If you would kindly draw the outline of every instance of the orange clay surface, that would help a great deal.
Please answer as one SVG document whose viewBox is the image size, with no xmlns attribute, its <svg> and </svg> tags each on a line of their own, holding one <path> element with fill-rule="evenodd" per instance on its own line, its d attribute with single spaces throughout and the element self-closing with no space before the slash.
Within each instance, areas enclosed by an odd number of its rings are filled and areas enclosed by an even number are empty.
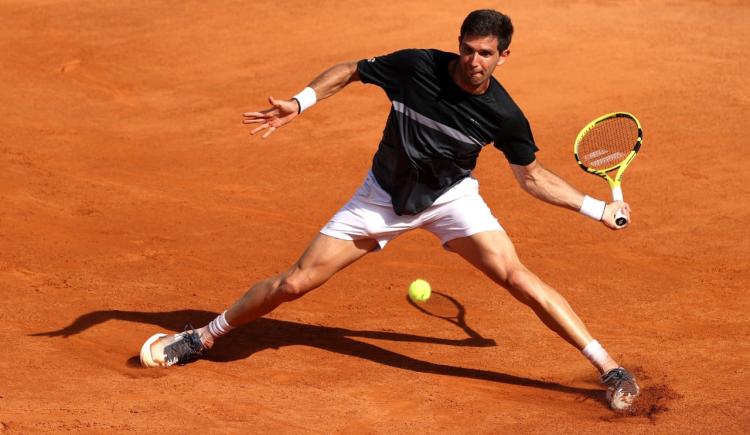
<svg viewBox="0 0 750 435">
<path fill-rule="evenodd" d="M 12 1 L 0 5 L 0 434 L 57 431 L 164 433 L 243 432 L 272 433 L 749 433 L 750 425 L 747 403 L 750 352 L 748 144 L 750 9 L 745 1 L 698 1 L 456 2 L 230 1 L 204 2 Z M 618 415 L 607 408 L 595 371 L 577 351 L 544 327 L 533 313 L 422 231 L 411 232 L 338 274 L 325 286 L 222 339 L 204 361 L 164 370 L 138 368 L 137 354 L 143 341 L 153 333 L 179 331 L 188 322 L 201 327 L 241 295 L 254 281 L 283 271 L 364 179 L 388 113 L 389 103 L 380 89 L 355 83 L 263 141 L 241 124 L 241 112 L 265 108 L 268 95 L 289 98 L 329 65 L 416 46 L 455 50 L 460 22 L 471 9 L 490 6 L 511 14 L 517 29 L 510 59 L 494 73 L 528 115 L 540 148 L 539 161 L 580 189 L 601 199 L 610 196 L 605 182 L 578 169 L 572 155 L 572 141 L 583 124 L 604 113 L 623 109 L 638 114 L 646 132 L 643 150 L 626 174 L 623 190 L 634 211 L 631 228 L 615 233 L 581 215 L 538 202 L 518 188 L 502 155 L 489 146 L 475 170 L 484 197 L 510 235 L 524 263 L 563 294 L 610 353 L 639 376 L 644 394 L 633 413 Z M 449 296 L 465 311 L 465 325 L 424 314 L 406 300 L 407 284 L 421 276 L 432 283 L 434 310 Z"/>
</svg>

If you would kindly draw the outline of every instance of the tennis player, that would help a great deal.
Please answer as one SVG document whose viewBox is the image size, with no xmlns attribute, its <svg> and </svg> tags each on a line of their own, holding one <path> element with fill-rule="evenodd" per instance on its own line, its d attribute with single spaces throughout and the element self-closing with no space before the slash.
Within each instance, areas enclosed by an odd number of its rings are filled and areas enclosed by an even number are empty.
<svg viewBox="0 0 750 435">
<path fill-rule="evenodd" d="M 581 352 L 599 372 L 612 408 L 627 409 L 640 392 L 634 376 L 615 361 L 593 337 L 562 295 L 522 265 L 511 241 L 478 192 L 478 181 L 471 176 L 480 152 L 490 142 L 504 154 L 521 188 L 540 200 L 583 213 L 613 230 L 622 229 L 614 223 L 614 213 L 620 209 L 629 219 L 630 207 L 620 200 L 608 204 L 585 195 L 545 168 L 536 157 L 537 150 L 527 118 L 492 73 L 508 59 L 513 27 L 509 17 L 494 10 L 476 10 L 468 15 L 460 28 L 458 54 L 431 49 L 408 49 L 373 58 L 339 64 L 324 71 L 299 93 L 289 100 L 269 98 L 270 109 L 243 114 L 245 124 L 258 124 L 250 133 L 263 133 L 264 139 L 321 100 L 330 97 L 356 81 L 382 87 L 392 104 L 380 144 L 362 186 L 319 232 L 298 260 L 283 273 L 255 283 L 239 300 L 206 326 L 172 335 L 155 334 L 142 345 L 141 362 L 146 367 L 164 367 L 186 363 L 203 355 L 223 335 L 324 284 L 333 275 L 370 252 L 381 250 L 398 235 L 422 227 L 437 236 L 445 248 L 458 254 L 535 312 L 545 325 Z"/>
</svg>

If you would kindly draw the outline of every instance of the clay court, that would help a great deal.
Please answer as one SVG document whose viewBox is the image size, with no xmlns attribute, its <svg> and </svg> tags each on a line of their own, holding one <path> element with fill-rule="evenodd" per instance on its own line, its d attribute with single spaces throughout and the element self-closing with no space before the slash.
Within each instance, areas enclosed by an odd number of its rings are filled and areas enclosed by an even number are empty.
<svg viewBox="0 0 750 435">
<path fill-rule="evenodd" d="M 0 3 L 0 324 L 0 432 L 345 433 L 750 433 L 750 412 L 747 405 L 750 347 L 750 262 L 747 136 L 750 6 L 742 1 L 411 2 L 253 1 L 180 2 L 6 1 Z M 424 231 L 411 232 L 338 274 L 325 286 L 222 339 L 206 358 L 184 367 L 142 370 L 137 362 L 140 344 L 155 332 L 181 331 L 187 321 L 202 327 L 258 280 L 285 270 L 364 179 L 388 114 L 389 102 L 380 88 L 353 84 L 262 141 L 241 124 L 243 112 L 265 108 L 268 95 L 288 99 L 328 66 L 416 46 L 456 51 L 458 28 L 469 10 L 491 6 L 512 16 L 516 29 L 510 59 L 494 72 L 530 120 L 543 164 L 592 197 L 608 198 L 607 183 L 578 169 L 571 147 L 579 128 L 600 114 L 621 110 L 635 113 L 644 125 L 644 146 L 624 177 L 623 191 L 633 210 L 632 226 L 618 233 L 580 215 L 541 203 L 519 189 L 501 152 L 486 148 L 475 171 L 483 196 L 513 240 L 524 263 L 563 294 L 606 348 L 639 376 L 643 394 L 634 411 L 620 415 L 608 409 L 595 369 L 575 350 L 548 330 L 532 313 Z M 406 288 L 415 277 L 429 280 L 436 293 L 424 310 L 461 309 L 465 322 L 451 322 L 418 309 L 407 300 Z"/>
</svg>

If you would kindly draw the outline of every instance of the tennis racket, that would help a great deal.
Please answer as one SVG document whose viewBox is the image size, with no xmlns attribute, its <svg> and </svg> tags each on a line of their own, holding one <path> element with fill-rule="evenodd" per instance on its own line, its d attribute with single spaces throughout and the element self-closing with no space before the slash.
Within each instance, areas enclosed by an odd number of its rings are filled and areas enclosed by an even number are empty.
<svg viewBox="0 0 750 435">
<path fill-rule="evenodd" d="M 626 112 L 614 112 L 600 117 L 590 122 L 579 132 L 574 145 L 574 155 L 579 166 L 585 171 L 603 178 L 607 181 L 611 189 L 613 200 L 623 201 L 621 183 L 624 172 L 635 157 L 641 147 L 643 135 L 641 124 L 635 116 Z M 624 214 L 619 209 L 615 215 L 615 224 L 623 227 L 628 221 Z M 616 170 L 614 179 L 607 174 Z"/>
</svg>

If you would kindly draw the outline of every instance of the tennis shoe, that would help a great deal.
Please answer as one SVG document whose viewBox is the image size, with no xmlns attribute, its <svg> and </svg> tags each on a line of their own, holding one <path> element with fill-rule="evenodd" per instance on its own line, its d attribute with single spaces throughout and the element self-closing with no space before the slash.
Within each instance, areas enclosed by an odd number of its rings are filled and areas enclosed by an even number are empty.
<svg viewBox="0 0 750 435">
<path fill-rule="evenodd" d="M 601 376 L 601 382 L 607 386 L 606 398 L 609 402 L 612 409 L 619 410 L 626 410 L 631 407 L 637 397 L 640 393 L 640 389 L 633 375 L 624 368 L 621 367 L 613 369 Z"/>
<path fill-rule="evenodd" d="M 206 349 L 200 338 L 198 333 L 192 326 L 188 324 L 183 332 L 173 335 L 169 335 L 161 333 L 151 336 L 143 345 L 140 352 L 140 360 L 143 367 L 168 367 L 177 364 L 182 365 L 201 357 Z"/>
</svg>

